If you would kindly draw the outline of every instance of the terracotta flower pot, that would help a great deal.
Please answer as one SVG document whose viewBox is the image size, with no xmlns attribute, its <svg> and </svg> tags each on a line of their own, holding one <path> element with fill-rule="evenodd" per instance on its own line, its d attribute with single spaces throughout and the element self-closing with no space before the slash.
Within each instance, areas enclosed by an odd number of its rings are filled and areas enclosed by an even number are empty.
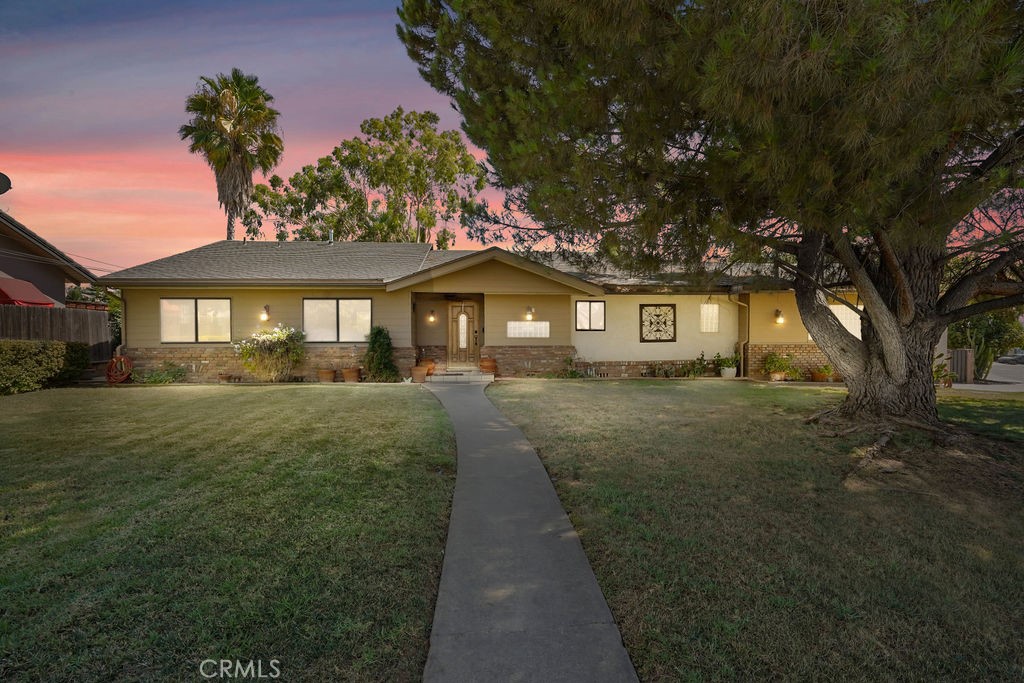
<svg viewBox="0 0 1024 683">
<path fill-rule="evenodd" d="M 787 374 L 786 372 L 780 372 L 773 372 L 769 373 L 770 377 L 770 381 L 777 382 L 785 381 Z"/>
<path fill-rule="evenodd" d="M 417 366 L 425 367 L 427 370 L 427 376 L 430 376 L 434 374 L 436 365 L 435 361 L 432 359 L 424 359 L 419 362 Z"/>
<path fill-rule="evenodd" d="M 828 381 L 830 376 L 824 373 L 812 370 L 810 373 L 812 383 L 813 382 L 824 382 Z"/>
<path fill-rule="evenodd" d="M 416 366 L 411 368 L 412 382 L 415 383 L 424 383 L 428 373 L 428 368 L 423 366 Z"/>
<path fill-rule="evenodd" d="M 322 383 L 331 383 L 336 382 L 337 371 L 334 369 L 318 369 L 317 372 L 318 381 Z"/>
<path fill-rule="evenodd" d="M 479 363 L 480 372 L 497 374 L 497 364 L 496 359 L 488 358 L 482 358 Z"/>
<path fill-rule="evenodd" d="M 356 382 L 356 383 L 360 381 L 360 368 L 343 368 L 342 373 L 344 382 Z"/>
</svg>

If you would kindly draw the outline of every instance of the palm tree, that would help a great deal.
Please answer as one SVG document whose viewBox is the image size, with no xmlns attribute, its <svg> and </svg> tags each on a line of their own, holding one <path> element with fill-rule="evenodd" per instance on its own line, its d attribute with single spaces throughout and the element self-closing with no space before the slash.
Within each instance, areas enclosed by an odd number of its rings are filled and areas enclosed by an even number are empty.
<svg viewBox="0 0 1024 683">
<path fill-rule="evenodd" d="M 227 214 L 227 240 L 234 239 L 234 219 L 243 215 L 251 200 L 253 185 L 252 175 L 255 169 L 267 174 L 276 166 L 282 154 L 283 145 L 277 124 L 278 111 L 268 105 L 275 99 L 258 84 L 258 79 L 234 68 L 229 75 L 219 74 L 214 78 L 201 77 L 194 94 L 187 98 L 185 109 L 191 116 L 190 121 L 178 129 L 181 140 L 190 140 L 189 151 L 203 155 L 215 174 L 219 203 Z"/>
</svg>

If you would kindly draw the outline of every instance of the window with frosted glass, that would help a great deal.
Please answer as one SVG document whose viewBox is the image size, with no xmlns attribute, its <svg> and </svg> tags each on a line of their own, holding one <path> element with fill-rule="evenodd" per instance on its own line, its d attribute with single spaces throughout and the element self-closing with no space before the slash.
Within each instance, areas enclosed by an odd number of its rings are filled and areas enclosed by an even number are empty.
<svg viewBox="0 0 1024 683">
<path fill-rule="evenodd" d="M 303 299 L 303 330 L 306 336 L 306 340 L 310 342 L 330 342 L 337 341 L 337 308 L 335 299 Z"/>
<path fill-rule="evenodd" d="M 162 342 L 169 343 L 223 342 L 231 342 L 230 299 L 206 299 L 189 298 L 185 299 L 160 299 L 160 337 Z"/>
<path fill-rule="evenodd" d="M 230 300 L 224 299 L 196 299 L 196 313 L 197 341 L 202 342 L 229 342 L 231 337 Z"/>
<path fill-rule="evenodd" d="M 546 338 L 550 337 L 550 321 L 507 321 L 507 338 Z"/>
<path fill-rule="evenodd" d="M 372 303 L 370 299 L 304 299 L 303 304 L 303 329 L 309 342 L 365 342 L 370 332 L 372 316 Z"/>
<path fill-rule="evenodd" d="M 715 303 L 705 303 L 700 305 L 700 333 L 718 333 L 720 326 L 719 320 L 720 310 L 719 304 Z"/>
<path fill-rule="evenodd" d="M 371 326 L 371 299 L 341 299 L 337 301 L 338 321 L 338 340 L 344 342 L 363 342 L 367 340 Z"/>
<path fill-rule="evenodd" d="M 576 301 L 576 331 L 605 331 L 605 301 Z"/>
</svg>

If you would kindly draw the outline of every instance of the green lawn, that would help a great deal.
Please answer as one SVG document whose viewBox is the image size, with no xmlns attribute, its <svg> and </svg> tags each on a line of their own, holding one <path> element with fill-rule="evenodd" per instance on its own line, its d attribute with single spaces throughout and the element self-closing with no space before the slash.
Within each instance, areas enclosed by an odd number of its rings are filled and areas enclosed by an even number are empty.
<svg viewBox="0 0 1024 683">
<path fill-rule="evenodd" d="M 858 455 L 873 437 L 858 433 L 829 438 L 824 428 L 803 425 L 803 418 L 840 399 L 840 390 L 719 381 L 524 381 L 493 384 L 487 395 L 522 428 L 539 451 L 581 538 L 642 680 L 1020 680 L 1024 675 L 1024 447 L 1024 401 L 1001 397 L 989 403 L 977 397 L 943 399 L 942 415 L 963 422 L 981 421 L 988 434 L 1015 440 L 988 446 L 969 440 L 957 447 L 935 447 L 923 437 L 899 437 L 873 466 L 857 469 Z"/>
<path fill-rule="evenodd" d="M 203 659 L 262 660 L 265 674 L 275 658 L 283 680 L 418 680 L 425 659 L 454 481 L 454 441 L 448 419 L 431 395 L 414 386 L 192 386 L 109 389 L 64 389 L 0 398 L 0 680 L 25 680 L 200 679 L 198 665 Z"/>
</svg>

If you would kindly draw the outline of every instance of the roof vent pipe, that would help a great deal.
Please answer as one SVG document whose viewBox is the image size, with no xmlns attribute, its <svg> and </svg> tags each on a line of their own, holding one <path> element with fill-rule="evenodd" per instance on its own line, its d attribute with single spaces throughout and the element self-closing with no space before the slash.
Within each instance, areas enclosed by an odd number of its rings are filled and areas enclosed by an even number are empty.
<svg viewBox="0 0 1024 683">
<path fill-rule="evenodd" d="M 329 244 L 333 244 L 334 238 L 334 231 L 332 227 L 329 231 L 329 237 L 328 242 Z"/>
</svg>

